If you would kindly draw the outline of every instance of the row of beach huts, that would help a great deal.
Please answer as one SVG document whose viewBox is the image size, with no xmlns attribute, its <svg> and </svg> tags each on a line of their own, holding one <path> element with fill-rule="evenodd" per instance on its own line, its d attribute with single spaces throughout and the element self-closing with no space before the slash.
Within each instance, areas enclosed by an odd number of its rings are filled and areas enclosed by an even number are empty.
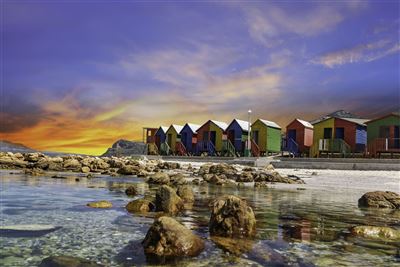
<svg viewBox="0 0 400 267">
<path fill-rule="evenodd" d="M 393 112 L 381 117 L 373 119 L 364 119 L 343 110 L 339 110 L 310 122 L 297 118 L 287 125 L 284 134 L 282 128 L 275 122 L 259 118 L 252 123 L 238 119 L 234 119 L 228 124 L 224 122 L 213 120 L 209 120 L 202 125 L 190 123 L 183 125 L 177 125 L 173 124 L 168 127 L 162 126 L 155 128 L 143 128 L 143 138 L 148 147 L 148 153 L 154 155 L 205 156 L 224 156 L 229 157 L 252 156 L 257 157 L 280 153 L 296 157 L 302 156 L 310 157 L 333 156 L 347 157 L 351 156 L 380 157 L 383 153 L 392 156 L 400 152 L 400 112 Z"/>
</svg>

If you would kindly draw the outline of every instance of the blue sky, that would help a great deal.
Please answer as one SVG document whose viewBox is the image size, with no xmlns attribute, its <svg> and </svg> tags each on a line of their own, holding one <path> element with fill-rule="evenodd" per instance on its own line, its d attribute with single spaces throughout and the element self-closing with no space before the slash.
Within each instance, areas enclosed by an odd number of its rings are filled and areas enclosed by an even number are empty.
<svg viewBox="0 0 400 267">
<path fill-rule="evenodd" d="M 344 109 L 366 117 L 373 117 L 397 109 L 399 105 L 399 1 L 293 1 L 251 2 L 247 1 L 193 2 L 72 1 L 2 1 L 3 20 L 2 25 L 3 73 L 1 138 L 22 142 L 36 148 L 66 151 L 97 152 L 104 149 L 117 138 L 140 139 L 141 127 L 190 122 L 201 124 L 210 118 L 229 122 L 234 118 L 246 119 L 249 107 L 253 110 L 254 116 L 276 121 L 283 127 L 295 117 L 310 120 L 338 109 Z"/>
</svg>

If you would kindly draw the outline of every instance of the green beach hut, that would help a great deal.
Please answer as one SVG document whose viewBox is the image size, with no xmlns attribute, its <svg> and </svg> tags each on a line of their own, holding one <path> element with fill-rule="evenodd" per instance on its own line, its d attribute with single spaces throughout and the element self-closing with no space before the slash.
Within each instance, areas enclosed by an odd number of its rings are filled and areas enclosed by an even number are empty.
<svg viewBox="0 0 400 267">
<path fill-rule="evenodd" d="M 270 153 L 279 152 L 281 151 L 281 127 L 276 123 L 271 121 L 260 119 L 258 119 L 251 126 L 252 151 L 253 155 L 257 156 Z"/>
</svg>

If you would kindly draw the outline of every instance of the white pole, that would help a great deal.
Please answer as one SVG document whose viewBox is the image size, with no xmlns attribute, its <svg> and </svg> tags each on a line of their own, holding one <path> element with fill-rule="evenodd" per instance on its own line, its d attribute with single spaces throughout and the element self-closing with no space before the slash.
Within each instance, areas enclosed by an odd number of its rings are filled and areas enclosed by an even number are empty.
<svg viewBox="0 0 400 267">
<path fill-rule="evenodd" d="M 250 137 L 251 133 L 251 114 L 252 112 L 249 108 L 248 113 L 248 148 L 247 146 L 249 153 L 249 157 L 251 153 L 250 154 L 251 148 L 251 135 Z"/>
</svg>

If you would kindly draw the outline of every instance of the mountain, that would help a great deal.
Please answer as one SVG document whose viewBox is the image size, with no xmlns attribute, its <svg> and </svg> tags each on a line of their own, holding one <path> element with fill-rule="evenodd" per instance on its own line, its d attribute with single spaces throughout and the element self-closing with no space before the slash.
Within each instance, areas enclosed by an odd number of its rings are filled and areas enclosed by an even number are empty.
<svg viewBox="0 0 400 267">
<path fill-rule="evenodd" d="M 121 156 L 142 155 L 146 155 L 147 153 L 147 149 L 146 145 L 142 142 L 135 142 L 121 139 L 114 143 L 111 148 L 107 148 L 109 149 L 101 156 L 108 156 L 106 157 L 115 156 Z"/>
<path fill-rule="evenodd" d="M 36 151 L 24 145 L 19 143 L 15 143 L 8 141 L 4 140 L 0 140 L 0 151 L 9 152 L 19 152 L 24 153 L 29 152 L 33 152 Z"/>
</svg>

